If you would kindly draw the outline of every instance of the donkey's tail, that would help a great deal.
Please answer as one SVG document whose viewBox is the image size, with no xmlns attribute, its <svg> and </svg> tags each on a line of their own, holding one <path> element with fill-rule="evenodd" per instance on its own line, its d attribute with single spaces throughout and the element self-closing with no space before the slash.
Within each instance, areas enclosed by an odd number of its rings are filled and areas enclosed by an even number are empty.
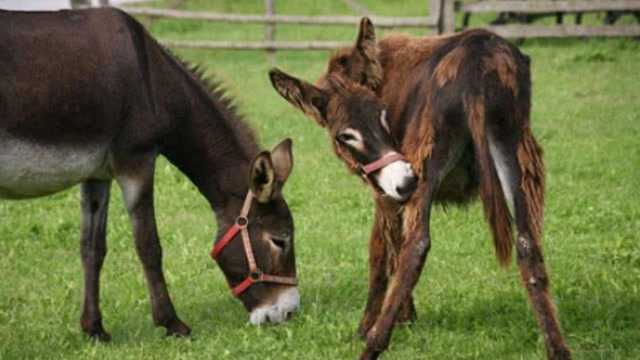
<svg viewBox="0 0 640 360">
<path fill-rule="evenodd" d="M 464 96 L 464 109 L 467 116 L 469 129 L 471 133 L 480 172 L 480 193 L 484 209 L 485 218 L 489 225 L 493 236 L 495 251 L 499 264 L 505 267 L 510 264 L 513 245 L 513 239 L 510 213 L 495 165 L 489 146 L 489 141 L 486 123 L 487 105 L 482 94 Z"/>
</svg>

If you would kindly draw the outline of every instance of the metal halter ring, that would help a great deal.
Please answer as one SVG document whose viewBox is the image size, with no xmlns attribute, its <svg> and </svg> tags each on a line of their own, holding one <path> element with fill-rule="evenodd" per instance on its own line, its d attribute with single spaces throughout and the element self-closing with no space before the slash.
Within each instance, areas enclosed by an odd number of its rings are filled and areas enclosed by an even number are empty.
<svg viewBox="0 0 640 360">
<path fill-rule="evenodd" d="M 249 222 L 247 217 L 245 216 L 238 216 L 235 222 L 239 229 L 243 229 L 247 227 Z"/>
<path fill-rule="evenodd" d="M 253 281 L 257 281 L 260 280 L 263 274 L 261 270 L 259 269 L 257 269 L 255 270 L 249 274 L 249 276 Z"/>
</svg>

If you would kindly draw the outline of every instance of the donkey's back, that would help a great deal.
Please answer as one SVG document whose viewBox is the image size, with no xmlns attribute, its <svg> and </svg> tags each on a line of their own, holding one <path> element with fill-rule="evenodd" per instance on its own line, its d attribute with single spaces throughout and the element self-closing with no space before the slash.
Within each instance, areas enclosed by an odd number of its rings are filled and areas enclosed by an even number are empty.
<svg viewBox="0 0 640 360">
<path fill-rule="evenodd" d="M 130 113 L 148 106 L 147 95 L 139 84 L 145 80 L 136 44 L 145 34 L 136 27 L 137 23 L 120 11 L 111 9 L 93 9 L 82 11 L 37 12 L 16 12 L 0 11 L 0 198 L 21 198 L 45 195 L 56 192 L 88 179 L 110 179 L 110 171 L 108 162 L 110 147 L 122 138 L 121 134 L 132 131 L 125 121 Z"/>
</svg>

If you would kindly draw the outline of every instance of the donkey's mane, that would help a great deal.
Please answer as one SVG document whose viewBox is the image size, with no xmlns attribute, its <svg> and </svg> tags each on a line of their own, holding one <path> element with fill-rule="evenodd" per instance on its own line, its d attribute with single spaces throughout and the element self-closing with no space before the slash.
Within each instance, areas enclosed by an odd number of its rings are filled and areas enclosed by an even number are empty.
<svg viewBox="0 0 640 360">
<path fill-rule="evenodd" d="M 185 73 L 207 93 L 214 106 L 221 113 L 224 122 L 230 129 L 239 142 L 248 152 L 247 156 L 249 160 L 259 151 L 255 133 L 243 117 L 238 111 L 233 99 L 228 93 L 222 82 L 210 75 L 207 75 L 205 69 L 200 64 L 192 63 L 181 58 L 164 47 L 165 52 L 173 59 Z"/>
</svg>

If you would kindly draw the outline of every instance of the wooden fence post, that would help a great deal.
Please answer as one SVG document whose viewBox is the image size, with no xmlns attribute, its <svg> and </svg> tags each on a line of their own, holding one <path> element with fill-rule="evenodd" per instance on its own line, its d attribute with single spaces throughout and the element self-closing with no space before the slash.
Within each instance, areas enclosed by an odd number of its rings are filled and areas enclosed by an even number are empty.
<svg viewBox="0 0 640 360">
<path fill-rule="evenodd" d="M 455 11 L 454 7 L 455 5 L 455 0 L 441 0 L 440 5 L 440 15 L 439 19 L 438 28 L 440 34 L 445 33 L 454 33 L 456 24 Z"/>
<path fill-rule="evenodd" d="M 87 8 L 91 7 L 91 3 L 90 0 L 71 0 L 70 2 L 70 6 L 72 9 L 76 9 Z"/>
<path fill-rule="evenodd" d="M 428 0 L 429 4 L 429 11 L 428 15 L 429 17 L 437 19 L 436 29 L 439 34 L 442 33 L 441 24 L 441 11 L 440 13 L 441 5 L 440 7 L 441 3 L 442 0 Z"/>
<path fill-rule="evenodd" d="M 275 30 L 275 22 L 265 24 L 265 41 L 270 42 L 274 42 Z M 265 16 L 272 16 L 274 13 L 274 0 L 265 0 Z M 267 49 L 266 51 L 267 55 L 267 59 L 272 67 L 275 65 L 275 49 Z"/>
</svg>

